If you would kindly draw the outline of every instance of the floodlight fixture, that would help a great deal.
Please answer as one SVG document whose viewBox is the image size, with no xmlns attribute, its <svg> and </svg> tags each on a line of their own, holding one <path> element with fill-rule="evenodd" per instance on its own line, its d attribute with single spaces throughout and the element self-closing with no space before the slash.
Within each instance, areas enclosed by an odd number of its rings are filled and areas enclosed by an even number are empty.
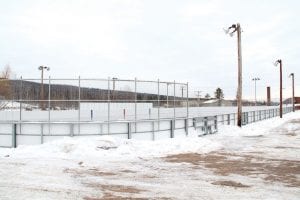
<svg viewBox="0 0 300 200">
<path fill-rule="evenodd" d="M 276 66 L 282 62 L 281 59 L 276 60 L 273 64 L 275 66 Z"/>
<path fill-rule="evenodd" d="M 234 24 L 233 25 L 227 28 L 223 28 L 224 32 L 226 33 L 224 34 L 228 34 L 232 37 L 237 30 L 238 29 L 238 25 Z M 230 32 L 231 31 L 233 32 Z"/>
<path fill-rule="evenodd" d="M 49 71 L 50 69 L 50 67 L 44 66 L 42 65 L 37 68 L 40 70 L 45 70 Z"/>
</svg>

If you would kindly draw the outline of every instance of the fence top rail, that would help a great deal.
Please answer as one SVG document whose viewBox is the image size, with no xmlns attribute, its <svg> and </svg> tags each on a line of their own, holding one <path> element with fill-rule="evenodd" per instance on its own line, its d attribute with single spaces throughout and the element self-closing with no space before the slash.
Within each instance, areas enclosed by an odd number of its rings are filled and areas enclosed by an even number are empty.
<svg viewBox="0 0 300 200">
<path fill-rule="evenodd" d="M 166 84 L 173 85 L 187 85 L 188 83 L 179 82 L 173 81 L 160 81 L 159 79 L 155 80 L 150 80 L 132 79 L 123 79 L 105 78 L 83 78 L 79 77 L 75 78 L 56 78 L 46 77 L 42 80 L 46 81 L 79 81 L 77 80 L 84 81 L 107 81 L 126 82 L 135 82 L 154 83 Z M 42 79 L 40 78 L 24 78 L 20 77 L 22 78 L 9 79 L 5 78 L 0 78 L 0 81 L 9 81 L 7 80 L 14 81 L 41 81 Z M 46 82 L 45 84 L 47 84 Z"/>
<path fill-rule="evenodd" d="M 49 100 L 49 99 L 44 100 L 38 99 L 14 99 L 0 100 L 0 102 L 3 101 L 13 101 L 14 103 L 27 102 L 68 102 L 77 102 L 84 103 L 88 102 L 101 103 L 111 102 L 112 103 L 119 103 L 142 102 L 150 103 L 159 101 L 156 99 L 152 99 L 148 100 L 138 99 L 137 100 L 127 98 L 129 99 L 102 99 L 104 100 L 98 99 L 93 100 L 85 99 L 71 99 L 65 100 L 53 99 Z M 181 102 L 184 100 L 184 96 L 183 98 L 181 97 L 175 96 L 175 100 L 174 100 L 173 96 L 169 96 L 170 99 L 169 102 L 173 101 L 177 102 Z M 162 99 L 164 100 L 160 99 L 158 100 L 160 101 L 164 102 L 168 100 Z"/>
<path fill-rule="evenodd" d="M 0 121 L 0 124 L 50 124 L 76 124 L 105 124 L 122 123 L 149 122 L 168 121 L 174 120 L 174 119 L 175 118 L 161 118 L 159 119 L 141 119 L 136 121 L 130 120 L 120 120 L 102 121 L 46 121 L 27 121 L 21 120 L 23 121 L 17 120 L 12 120 Z M 176 120 L 183 120 L 188 118 L 183 117 L 179 117 L 175 119 Z M 188 119 L 194 119 L 192 117 Z"/>
</svg>

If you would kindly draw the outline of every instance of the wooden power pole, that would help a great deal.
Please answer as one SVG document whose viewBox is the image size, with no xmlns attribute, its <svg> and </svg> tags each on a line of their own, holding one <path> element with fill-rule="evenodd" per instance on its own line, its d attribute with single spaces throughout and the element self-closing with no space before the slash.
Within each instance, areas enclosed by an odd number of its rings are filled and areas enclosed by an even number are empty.
<svg viewBox="0 0 300 200">
<path fill-rule="evenodd" d="M 240 128 L 242 125 L 242 59 L 241 42 L 241 28 L 239 23 L 237 23 L 237 28 L 236 26 L 237 31 L 237 35 L 238 49 L 238 92 L 237 97 L 238 115 L 237 124 Z"/>
<path fill-rule="evenodd" d="M 235 24 L 233 24 L 233 25 L 226 29 L 224 29 L 225 33 L 228 34 L 228 32 L 230 36 L 233 36 L 233 32 L 237 32 L 237 37 L 238 55 L 238 80 L 237 99 L 237 105 L 238 109 L 237 114 L 238 115 L 237 120 L 237 124 L 240 128 L 242 125 L 242 57 L 241 38 L 241 28 L 239 23 Z M 232 28 L 234 30 L 230 33 L 229 33 Z"/>
</svg>

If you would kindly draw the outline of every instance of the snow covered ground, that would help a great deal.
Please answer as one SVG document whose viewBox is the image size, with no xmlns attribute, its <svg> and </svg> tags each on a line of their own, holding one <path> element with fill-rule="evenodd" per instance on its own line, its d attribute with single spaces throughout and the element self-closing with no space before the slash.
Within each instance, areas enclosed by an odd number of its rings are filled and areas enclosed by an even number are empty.
<svg viewBox="0 0 300 200">
<path fill-rule="evenodd" d="M 203 137 L 196 137 L 196 133 L 191 133 L 190 137 L 157 141 L 144 141 L 126 140 L 109 137 L 79 138 L 67 138 L 42 145 L 30 146 L 21 146 L 15 149 L 0 149 L 0 199 L 10 200 L 27 199 L 82 199 L 86 200 L 109 199 L 299 199 L 300 195 L 300 112 L 285 114 L 283 119 L 275 118 L 255 123 L 239 128 L 232 126 L 219 127 L 219 133 Z"/>
</svg>

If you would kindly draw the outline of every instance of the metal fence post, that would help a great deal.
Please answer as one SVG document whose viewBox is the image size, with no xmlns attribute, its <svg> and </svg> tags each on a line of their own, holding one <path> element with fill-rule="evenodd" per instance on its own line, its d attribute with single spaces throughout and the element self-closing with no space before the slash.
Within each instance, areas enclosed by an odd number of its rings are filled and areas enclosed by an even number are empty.
<svg viewBox="0 0 300 200">
<path fill-rule="evenodd" d="M 176 104 L 175 100 L 176 86 L 175 79 L 174 81 L 174 93 L 173 106 L 173 113 L 174 117 L 173 115 L 174 121 L 176 118 L 176 113 L 175 102 Z"/>
<path fill-rule="evenodd" d="M 44 142 L 44 141 L 43 135 L 44 137 L 43 128 L 44 130 L 43 126 L 44 128 L 43 123 L 41 123 L 41 144 L 45 143 Z"/>
<path fill-rule="evenodd" d="M 81 90 L 81 79 L 79 75 L 78 80 L 78 135 L 80 135 L 80 123 L 81 115 L 80 111 L 81 97 L 81 92 L 80 94 Z"/>
<path fill-rule="evenodd" d="M 137 131 L 137 79 L 136 77 L 134 81 L 135 87 L 135 108 L 134 106 L 135 120 L 134 118 L 135 122 L 135 134 Z"/>
<path fill-rule="evenodd" d="M 70 136 L 73 137 L 74 135 L 74 124 L 70 124 Z"/>
<path fill-rule="evenodd" d="M 107 98 L 107 134 L 110 134 L 110 93 L 111 95 L 110 86 L 110 77 L 108 77 L 108 81 L 107 83 L 108 83 Z"/>
<path fill-rule="evenodd" d="M 205 135 L 208 134 L 208 118 L 206 117 L 204 117 L 204 125 Z"/>
<path fill-rule="evenodd" d="M 174 134 L 175 124 L 175 120 L 170 120 L 170 138 L 174 138 Z"/>
<path fill-rule="evenodd" d="M 51 115 L 50 117 L 51 113 L 50 114 L 51 110 L 51 102 L 50 104 L 51 100 L 51 77 L 49 76 L 48 91 L 48 133 L 50 136 L 50 129 L 51 131 L 50 124 L 50 119 Z"/>
<path fill-rule="evenodd" d="M 218 116 L 214 116 L 215 120 L 214 118 L 214 123 L 215 131 L 218 131 Z"/>
<path fill-rule="evenodd" d="M 12 127 L 12 147 L 15 148 L 17 147 L 17 136 L 16 138 L 17 132 L 17 124 L 13 124 Z"/>
<path fill-rule="evenodd" d="M 129 122 L 127 123 L 128 127 L 128 139 L 131 139 L 132 137 L 131 123 Z"/>
<path fill-rule="evenodd" d="M 227 124 L 230 125 L 230 120 L 231 122 L 230 115 L 229 113 L 227 116 L 227 122 L 228 120 Z"/>
<path fill-rule="evenodd" d="M 261 110 L 259 110 L 259 119 L 261 122 Z"/>
<path fill-rule="evenodd" d="M 188 130 L 189 132 L 188 128 L 189 130 L 189 119 L 187 118 L 188 119 L 184 119 L 185 129 L 186 135 L 188 135 Z"/>
<path fill-rule="evenodd" d="M 236 124 L 236 114 L 234 112 L 233 117 L 234 124 Z"/>
<path fill-rule="evenodd" d="M 155 123 L 153 119 L 152 124 L 152 139 L 154 142 L 155 138 Z"/>
<path fill-rule="evenodd" d="M 157 82 L 158 86 L 157 84 L 157 101 L 158 105 L 157 112 L 157 116 L 158 122 L 157 120 L 158 126 L 158 130 L 160 130 L 160 81 L 158 78 Z"/>
<path fill-rule="evenodd" d="M 23 81 L 22 76 L 20 77 L 21 81 L 21 89 L 19 93 L 20 93 L 20 106 L 19 121 L 19 132 L 21 135 L 22 129 L 21 127 L 22 127 L 21 123 L 22 125 L 22 106 L 23 94 L 22 96 L 23 92 L 22 94 L 23 90 Z"/>
<path fill-rule="evenodd" d="M 175 101 L 176 87 L 176 83 L 174 79 L 174 92 L 173 107 L 173 114 L 174 116 L 173 117 L 174 121 L 174 125 L 173 125 L 175 129 L 176 117 L 176 106 L 175 108 L 176 104 L 175 106 L 176 101 L 175 103 L 176 99 Z"/>
<path fill-rule="evenodd" d="M 189 117 L 189 84 L 187 81 L 186 86 L 187 89 L 185 90 L 187 91 L 186 100 L 186 110 L 187 108 L 186 113 L 186 118 L 185 125 L 186 131 L 186 135 L 188 135 L 189 131 L 188 125 Z"/>
</svg>

